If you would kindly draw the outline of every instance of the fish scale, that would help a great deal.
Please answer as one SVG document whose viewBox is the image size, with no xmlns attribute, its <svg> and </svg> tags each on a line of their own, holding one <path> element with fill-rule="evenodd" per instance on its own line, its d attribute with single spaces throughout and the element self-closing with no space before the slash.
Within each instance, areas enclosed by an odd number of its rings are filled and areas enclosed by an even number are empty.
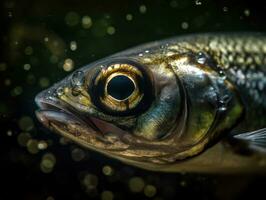
<svg viewBox="0 0 266 200">
<path fill-rule="evenodd" d="M 234 36 L 229 39 L 224 36 L 220 36 L 218 39 L 210 38 L 209 47 L 205 50 L 212 55 L 218 63 L 224 70 L 228 79 L 236 86 L 239 91 L 241 97 L 246 106 L 246 113 L 247 113 L 245 121 L 250 122 L 252 121 L 252 127 L 249 122 L 249 127 L 242 127 L 245 129 L 263 128 L 265 125 L 265 119 L 253 120 L 259 117 L 257 116 L 266 112 L 266 38 L 263 36 L 254 37 L 248 36 Z M 215 44 L 221 44 L 219 45 L 213 45 L 213 39 Z"/>
<path fill-rule="evenodd" d="M 36 96 L 36 102 L 40 108 L 36 113 L 39 120 L 50 129 L 72 140 L 80 145 L 135 166 L 154 171 L 178 172 L 233 173 L 265 173 L 266 167 L 266 36 L 254 33 L 246 34 L 198 34 L 171 38 L 142 45 L 110 56 L 82 67 L 63 80 Z M 118 84 L 111 84 L 119 75 L 125 78 Z M 116 91 L 118 96 L 124 96 L 119 100 L 111 91 Z M 129 88 L 128 80 L 132 81 L 134 88 Z M 123 83 L 123 91 L 119 86 Z"/>
<path fill-rule="evenodd" d="M 261 115 L 266 112 L 266 36 L 260 34 L 254 35 L 249 34 L 239 35 L 234 34 L 214 35 L 211 36 L 207 35 L 195 36 L 197 37 L 190 36 L 177 40 L 178 44 L 174 44 L 177 42 L 171 41 L 169 42 L 168 49 L 176 53 L 182 53 L 187 51 L 191 51 L 195 53 L 200 52 L 204 52 L 209 55 L 211 59 L 213 59 L 224 72 L 226 76 L 226 78 L 232 82 L 239 92 L 242 99 L 245 105 L 246 112 L 247 114 L 241 128 L 246 129 L 262 128 L 265 127 L 266 119 L 262 118 L 255 120 L 258 114 Z"/>
</svg>

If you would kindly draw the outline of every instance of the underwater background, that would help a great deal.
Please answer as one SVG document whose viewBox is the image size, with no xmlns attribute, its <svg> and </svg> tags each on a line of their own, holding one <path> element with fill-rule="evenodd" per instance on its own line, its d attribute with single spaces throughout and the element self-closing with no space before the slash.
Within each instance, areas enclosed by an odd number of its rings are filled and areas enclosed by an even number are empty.
<svg viewBox="0 0 266 200">
<path fill-rule="evenodd" d="M 216 175 L 168 173 L 161 173 L 151 172 L 132 167 L 82 148 L 44 128 L 37 120 L 34 113 L 37 108 L 33 99 L 37 93 L 63 78 L 72 71 L 91 62 L 117 52 L 142 43 L 174 36 L 192 33 L 209 32 L 266 32 L 266 4 L 259 1 L 221 0 L 125 0 L 89 0 L 85 1 L 75 0 L 31 0 L 1 0 L 0 6 L 0 99 L 0 199 L 41 200 L 65 200 L 100 199 L 104 200 L 121 199 L 151 199 L 155 200 L 174 199 L 238 199 L 249 198 L 255 199 L 261 195 L 265 197 L 266 176 L 258 175 Z"/>
</svg>

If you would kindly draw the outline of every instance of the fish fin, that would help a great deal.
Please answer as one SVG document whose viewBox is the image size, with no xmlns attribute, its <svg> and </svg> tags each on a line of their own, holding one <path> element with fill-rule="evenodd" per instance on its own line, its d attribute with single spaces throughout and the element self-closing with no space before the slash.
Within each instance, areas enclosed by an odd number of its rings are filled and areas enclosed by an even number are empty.
<svg viewBox="0 0 266 200">
<path fill-rule="evenodd" d="M 249 150 L 266 154 L 266 128 L 262 128 L 264 129 L 255 130 L 255 131 L 238 134 L 236 134 L 232 136 L 235 141 L 236 142 L 241 143 L 242 148 L 248 148 L 245 150 Z"/>
</svg>

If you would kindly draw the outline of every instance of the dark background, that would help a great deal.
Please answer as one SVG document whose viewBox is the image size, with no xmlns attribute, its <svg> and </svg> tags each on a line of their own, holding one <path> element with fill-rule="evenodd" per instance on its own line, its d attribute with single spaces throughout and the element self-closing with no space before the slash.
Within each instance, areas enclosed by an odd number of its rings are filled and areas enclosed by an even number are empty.
<svg viewBox="0 0 266 200">
<path fill-rule="evenodd" d="M 1 49 L 0 70 L 0 199 L 12 199 L 16 197 L 22 200 L 95 199 L 109 200 L 114 199 L 152 199 L 156 200 L 169 199 L 231 199 L 256 198 L 262 195 L 261 200 L 265 196 L 266 178 L 262 176 L 240 175 L 231 176 L 219 175 L 187 174 L 172 174 L 158 173 L 141 170 L 104 157 L 96 153 L 87 151 L 68 141 L 44 129 L 36 119 L 34 113 L 36 106 L 34 102 L 34 96 L 40 91 L 66 76 L 71 71 L 95 60 L 135 45 L 150 41 L 188 33 L 238 31 L 266 31 L 266 6 L 258 1 L 210 0 L 174 0 L 170 1 L 164 0 L 131 1 L 129 0 L 107 1 L 92 0 L 84 1 L 64 0 L 28 1 L 3 0 L 0 4 L 0 45 Z"/>
</svg>

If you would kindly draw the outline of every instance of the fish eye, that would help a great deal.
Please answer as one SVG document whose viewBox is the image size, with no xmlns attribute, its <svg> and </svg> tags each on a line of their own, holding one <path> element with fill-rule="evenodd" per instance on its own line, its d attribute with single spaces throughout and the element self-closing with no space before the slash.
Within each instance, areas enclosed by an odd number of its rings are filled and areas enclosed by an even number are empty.
<svg viewBox="0 0 266 200">
<path fill-rule="evenodd" d="M 110 64 L 104 67 L 102 66 L 97 70 L 92 80 L 88 84 L 88 91 L 95 106 L 99 108 L 104 112 L 109 114 L 126 115 L 130 115 L 134 112 L 134 116 L 137 112 L 135 111 L 144 111 L 149 105 L 153 98 L 152 79 L 148 72 L 141 66 L 133 62 L 129 63 L 118 63 Z"/>
<path fill-rule="evenodd" d="M 110 78 L 106 85 L 106 93 L 116 100 L 121 101 L 122 101 L 129 98 L 131 96 L 135 89 L 135 84 L 133 80 L 129 77 L 125 75 L 117 75 L 115 76 Z"/>
</svg>

